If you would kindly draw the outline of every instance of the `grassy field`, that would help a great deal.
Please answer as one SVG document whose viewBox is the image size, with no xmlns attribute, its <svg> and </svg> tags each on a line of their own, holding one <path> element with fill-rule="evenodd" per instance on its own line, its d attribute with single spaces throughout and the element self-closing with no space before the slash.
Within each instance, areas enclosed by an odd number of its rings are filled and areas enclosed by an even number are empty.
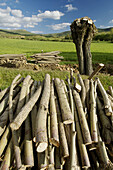
<svg viewBox="0 0 113 170">
<path fill-rule="evenodd" d="M 64 60 L 66 61 L 61 62 L 61 64 L 78 63 L 77 58 L 75 46 L 72 42 L 61 42 L 43 41 L 36 41 L 13 39 L 0 39 L 0 54 L 9 54 L 13 53 L 14 54 L 18 54 L 25 53 L 28 58 L 29 58 L 29 56 L 35 53 L 41 52 L 42 49 L 45 52 L 53 51 L 57 51 L 57 50 L 62 52 L 61 55 L 64 56 Z M 106 42 L 102 42 L 96 43 L 98 42 L 93 42 L 91 46 L 91 50 L 93 58 L 93 63 L 98 63 L 113 64 L 113 43 Z"/>
<path fill-rule="evenodd" d="M 44 52 L 54 51 L 58 51 L 57 50 L 62 52 L 61 55 L 63 55 L 65 61 L 62 61 L 61 64 L 77 63 L 77 57 L 76 53 L 75 46 L 72 42 L 61 42 L 41 41 L 33 41 L 27 40 L 9 39 L 0 39 L 0 54 L 18 54 L 25 53 L 29 59 L 29 56 L 35 53 L 41 52 L 41 50 L 44 50 Z M 65 79 L 67 74 L 69 74 L 68 72 L 52 71 L 51 70 L 49 71 L 38 72 L 26 70 L 11 69 L 5 68 L 0 67 L 0 88 L 3 89 L 7 87 L 11 84 L 11 82 L 16 75 L 20 73 L 24 77 L 29 74 L 31 75 L 33 79 L 38 80 L 42 80 L 47 72 L 52 76 L 50 77 L 60 77 L 61 79 Z M 103 42 L 96 43 L 98 42 L 93 42 L 91 46 L 91 50 L 93 57 L 93 63 L 98 63 L 113 64 L 113 43 Z M 104 85 L 105 88 L 107 89 L 109 85 L 113 85 L 113 77 L 102 74 L 99 75 L 99 76 Z"/>
</svg>

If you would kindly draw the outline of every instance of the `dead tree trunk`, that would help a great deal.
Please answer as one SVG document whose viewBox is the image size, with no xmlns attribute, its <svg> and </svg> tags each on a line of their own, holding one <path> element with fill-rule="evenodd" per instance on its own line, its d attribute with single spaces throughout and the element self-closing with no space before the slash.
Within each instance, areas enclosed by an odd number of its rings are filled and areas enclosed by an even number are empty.
<svg viewBox="0 0 113 170">
<path fill-rule="evenodd" d="M 78 58 L 79 66 L 79 70 L 80 74 L 84 74 L 89 75 L 93 72 L 92 61 L 92 56 L 90 50 L 90 48 L 91 42 L 95 32 L 96 32 L 96 28 L 93 22 L 90 18 L 86 17 L 82 17 L 84 18 L 79 19 L 81 18 L 75 20 L 71 25 L 71 30 L 73 41 L 75 44 Z"/>
</svg>

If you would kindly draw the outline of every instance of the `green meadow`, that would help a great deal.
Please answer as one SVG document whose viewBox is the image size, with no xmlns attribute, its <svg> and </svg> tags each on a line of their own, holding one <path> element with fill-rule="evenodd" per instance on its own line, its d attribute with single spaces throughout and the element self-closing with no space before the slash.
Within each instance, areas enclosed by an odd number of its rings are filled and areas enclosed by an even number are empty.
<svg viewBox="0 0 113 170">
<path fill-rule="evenodd" d="M 16 39 L 0 39 L 0 54 L 20 54 L 25 53 L 29 61 L 30 57 L 30 55 L 41 52 L 42 49 L 44 52 L 55 51 L 60 51 L 62 56 L 64 56 L 64 61 L 61 62 L 61 64 L 71 64 L 78 63 L 77 58 L 75 46 L 72 42 L 62 42 L 42 41 L 35 41 Z M 11 84 L 11 82 L 16 75 L 20 73 L 23 77 L 24 77 L 29 74 L 31 75 L 33 79 L 38 80 L 42 80 L 47 72 L 52 76 L 50 77 L 60 77 L 61 79 L 65 79 L 67 74 L 69 75 L 69 73 L 67 72 L 62 72 L 55 70 L 54 72 L 53 70 L 40 72 L 35 71 L 31 70 L 26 70 L 12 69 L 0 67 L 0 88 L 3 89 L 7 87 Z M 91 49 L 92 54 L 93 58 L 93 62 L 94 64 L 96 63 L 113 64 L 113 43 L 105 42 L 92 42 Z M 113 78 L 112 76 L 108 76 L 103 74 L 99 74 L 99 76 L 104 85 L 105 88 L 107 89 L 109 85 L 112 85 L 113 83 Z"/>
</svg>

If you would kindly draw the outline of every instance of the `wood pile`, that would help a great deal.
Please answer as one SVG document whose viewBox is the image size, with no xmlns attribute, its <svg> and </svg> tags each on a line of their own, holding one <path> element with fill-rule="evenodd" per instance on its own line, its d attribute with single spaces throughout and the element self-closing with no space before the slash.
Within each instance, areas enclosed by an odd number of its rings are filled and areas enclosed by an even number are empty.
<svg viewBox="0 0 113 170">
<path fill-rule="evenodd" d="M 78 78 L 79 84 L 77 84 L 72 69 L 70 73 L 70 79 L 67 75 L 66 83 L 58 78 L 50 80 L 50 75 L 46 74 L 43 82 L 33 80 L 29 74 L 26 78 L 19 78 L 22 77 L 18 74 L 12 82 L 11 86 L 5 89 L 0 92 L 0 170 L 11 168 L 14 169 L 25 169 L 27 168 L 56 170 L 63 169 L 69 170 L 90 169 L 113 169 L 113 88 L 110 86 L 108 91 L 106 91 L 98 77 L 94 80 L 86 79 L 84 81 L 78 73 Z"/>
<path fill-rule="evenodd" d="M 60 55 L 60 51 L 54 51 L 46 53 L 41 52 L 43 53 L 38 53 L 31 56 L 31 58 L 35 58 L 36 62 L 37 63 L 41 64 L 45 64 L 49 63 L 49 64 L 53 63 L 57 64 L 58 63 L 63 59 L 65 59 L 61 56 L 58 56 L 59 53 Z"/>
<path fill-rule="evenodd" d="M 25 63 L 26 65 L 27 61 L 27 60 L 24 54 L 2 54 L 4 55 L 0 55 L 0 63 L 1 65 L 6 64 L 14 64 L 12 65 L 19 63 Z"/>
</svg>

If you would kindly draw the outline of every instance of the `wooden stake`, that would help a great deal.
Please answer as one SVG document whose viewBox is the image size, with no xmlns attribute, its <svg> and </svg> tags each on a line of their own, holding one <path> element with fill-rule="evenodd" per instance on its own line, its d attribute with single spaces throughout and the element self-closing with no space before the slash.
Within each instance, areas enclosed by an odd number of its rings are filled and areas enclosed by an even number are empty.
<svg viewBox="0 0 113 170">
<path fill-rule="evenodd" d="M 104 66 L 104 64 L 100 63 L 98 66 L 89 77 L 88 79 L 91 80 Z"/>
<path fill-rule="evenodd" d="M 46 150 L 48 145 L 47 134 L 46 124 L 47 118 L 48 107 L 50 95 L 50 75 L 48 74 L 46 74 L 44 84 L 43 94 L 42 95 L 39 107 L 36 119 L 36 142 L 37 152 L 42 152 Z M 46 95 L 46 99 L 45 97 Z"/>
<path fill-rule="evenodd" d="M 14 147 L 14 151 L 16 163 L 17 170 L 18 169 L 22 167 L 21 156 L 21 152 L 19 146 L 18 139 L 16 131 L 13 131 L 11 128 L 12 132 L 12 139 Z M 19 78 L 20 76 L 20 74 L 16 76 L 12 82 L 9 93 L 9 118 L 11 123 L 13 120 L 13 111 L 12 106 L 13 102 L 12 104 L 12 99 L 13 93 L 14 85 Z"/>
<path fill-rule="evenodd" d="M 104 88 L 99 79 L 98 77 L 97 80 L 98 86 L 103 98 L 104 102 L 105 111 L 107 116 L 111 116 L 112 114 L 112 110 L 109 100 L 108 96 Z"/>
<path fill-rule="evenodd" d="M 64 125 L 65 124 L 71 124 L 73 121 L 73 116 L 71 112 L 67 98 L 63 87 L 61 82 L 59 78 L 56 78 L 55 80 L 55 84 L 57 92 L 59 99 L 59 101 L 61 109 L 62 117 Z"/>
<path fill-rule="evenodd" d="M 61 120 L 61 114 L 59 109 L 58 100 L 56 99 L 55 103 L 56 101 L 56 108 L 58 116 L 58 124 L 59 130 L 60 144 L 60 145 L 62 156 L 61 160 L 62 158 L 63 160 L 67 157 L 69 156 L 69 152 L 68 147 L 66 136 L 64 126 Z"/>
<path fill-rule="evenodd" d="M 76 107 L 74 111 L 75 117 L 75 121 L 77 133 L 77 138 L 79 146 L 80 153 L 82 165 L 82 168 L 89 168 L 90 167 L 90 163 L 88 155 L 86 148 L 87 147 L 83 144 L 83 140 L 81 131 L 78 117 L 76 109 Z"/>
<path fill-rule="evenodd" d="M 94 87 L 93 80 L 91 80 L 90 83 L 90 104 L 91 102 L 90 109 L 90 119 L 91 133 L 92 141 L 96 143 L 98 142 L 97 126 L 97 122 L 96 107 L 96 102 L 94 92 Z"/>
<path fill-rule="evenodd" d="M 24 163 L 26 167 L 33 167 L 34 165 L 34 161 L 33 150 L 33 146 L 31 134 L 31 130 L 30 119 L 29 114 L 25 121 L 25 131 L 24 146 Z M 33 82 L 33 80 L 30 80 L 30 81 L 27 87 L 26 92 L 26 104 L 29 100 L 30 94 L 30 87 Z"/>
<path fill-rule="evenodd" d="M 85 115 L 85 112 L 84 114 L 82 103 L 79 95 L 74 89 L 73 92 L 74 99 L 77 109 L 79 116 L 80 123 L 82 130 L 83 137 L 84 141 L 84 144 L 87 145 L 91 144 L 92 142 L 89 129 Z"/>
<path fill-rule="evenodd" d="M 83 106 L 84 110 L 85 109 L 85 105 L 86 95 L 86 91 L 84 83 L 81 76 L 79 75 L 81 74 L 76 75 L 78 76 L 78 79 L 81 86 L 81 99 Z"/>
<path fill-rule="evenodd" d="M 50 132 L 51 135 L 50 140 L 49 140 L 51 144 L 52 144 L 57 147 L 59 147 L 59 141 L 58 128 L 57 115 L 55 102 L 54 89 L 53 80 L 51 83 L 50 98 L 50 130 L 51 134 Z"/>
</svg>

